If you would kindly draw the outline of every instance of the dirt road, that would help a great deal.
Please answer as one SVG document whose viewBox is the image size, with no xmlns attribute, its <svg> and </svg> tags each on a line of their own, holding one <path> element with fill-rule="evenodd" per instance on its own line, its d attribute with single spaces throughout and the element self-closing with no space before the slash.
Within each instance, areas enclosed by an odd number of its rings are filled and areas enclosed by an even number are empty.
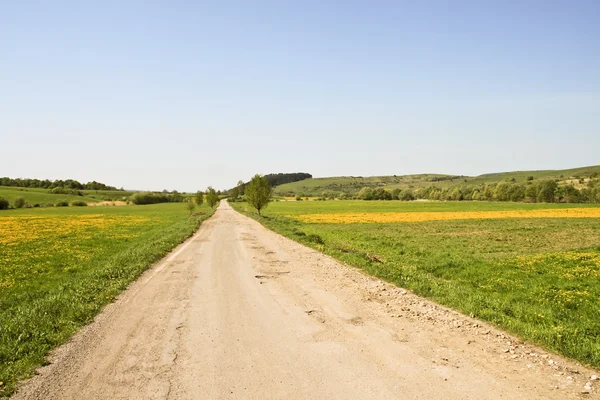
<svg viewBox="0 0 600 400">
<path fill-rule="evenodd" d="M 598 398 L 595 381 L 589 394 L 580 394 L 593 372 L 515 340 L 501 332 L 370 277 L 265 229 L 260 224 L 233 211 L 224 201 L 214 216 L 204 224 L 197 234 L 143 276 L 89 325 L 53 355 L 52 362 L 18 392 L 14 399 L 443 399 L 531 399 Z"/>
</svg>

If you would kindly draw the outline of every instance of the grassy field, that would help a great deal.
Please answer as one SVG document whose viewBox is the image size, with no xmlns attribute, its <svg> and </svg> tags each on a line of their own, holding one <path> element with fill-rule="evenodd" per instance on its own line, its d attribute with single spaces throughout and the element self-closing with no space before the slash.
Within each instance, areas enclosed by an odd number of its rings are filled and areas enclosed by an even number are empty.
<svg viewBox="0 0 600 400">
<path fill-rule="evenodd" d="M 131 195 L 136 192 L 126 191 L 119 191 L 97 190 L 81 190 L 85 197 L 91 198 L 97 201 L 112 200 L 123 200 Z"/>
<path fill-rule="evenodd" d="M 202 221 L 214 212 L 205 205 L 196 210 L 196 215 L 190 217 L 184 203 L 168 203 L 148 206 L 43 208 L 35 209 L 4 210 L 0 214 L 0 397 L 9 395 L 14 389 L 17 380 L 29 376 L 35 367 L 43 363 L 48 351 L 67 340 L 78 328 L 90 322 L 95 314 L 146 269 L 194 232 Z"/>
<path fill-rule="evenodd" d="M 526 183 L 528 177 L 533 177 L 532 182 L 543 180 L 558 180 L 564 183 L 572 183 L 570 178 L 581 177 L 588 177 L 595 173 L 600 175 L 600 166 L 589 166 L 574 169 L 558 170 L 516 171 L 486 174 L 474 177 L 468 176 L 457 176 L 438 174 L 426 174 L 389 176 L 355 177 L 348 176 L 342 177 L 313 178 L 291 183 L 280 185 L 275 188 L 275 193 L 284 196 L 299 194 L 310 196 L 321 196 L 323 192 L 344 193 L 356 193 L 363 187 L 384 187 L 390 190 L 397 188 L 404 189 L 409 188 L 413 189 L 432 186 L 440 188 L 448 188 L 468 184 L 476 185 L 485 184 L 492 184 L 514 180 L 520 183 Z"/>
<path fill-rule="evenodd" d="M 0 196 L 8 200 L 11 206 L 16 198 L 21 197 L 32 206 L 36 204 L 41 205 L 53 205 L 59 202 L 65 201 L 69 203 L 77 200 L 92 203 L 107 200 L 123 200 L 124 197 L 130 196 L 133 192 L 121 191 L 107 191 L 81 190 L 83 196 L 72 194 L 52 194 L 49 189 L 37 188 L 22 188 L 16 187 L 0 186 Z"/>
<path fill-rule="evenodd" d="M 244 203 L 233 203 L 235 208 L 256 218 L 265 225 L 282 234 L 326 253 L 376 276 L 467 314 L 490 322 L 526 339 L 595 367 L 600 366 L 600 208 L 580 205 L 469 202 L 392 202 L 330 201 L 326 202 L 279 202 L 270 204 L 261 219 Z M 396 216 L 391 222 L 380 222 L 383 216 L 391 216 Z M 422 215 L 439 217 L 433 220 L 421 219 Z M 478 213 L 485 213 L 487 218 L 477 218 Z"/>
<path fill-rule="evenodd" d="M 30 205 L 39 204 L 41 205 L 46 204 L 55 204 L 58 202 L 65 201 L 69 203 L 75 200 L 79 200 L 87 202 L 96 202 L 101 200 L 86 196 L 88 195 L 81 196 L 70 194 L 52 194 L 48 189 L 32 188 L 26 188 L 8 187 L 0 186 L 0 196 L 6 199 L 10 202 L 11 206 L 16 198 L 21 197 L 25 199 Z"/>
</svg>

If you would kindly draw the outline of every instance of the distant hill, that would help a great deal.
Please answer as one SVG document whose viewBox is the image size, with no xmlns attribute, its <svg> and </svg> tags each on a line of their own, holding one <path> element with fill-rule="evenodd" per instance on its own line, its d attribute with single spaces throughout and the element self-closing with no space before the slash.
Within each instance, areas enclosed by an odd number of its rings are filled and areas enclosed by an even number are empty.
<svg viewBox="0 0 600 400">
<path fill-rule="evenodd" d="M 490 173 L 477 176 L 463 176 L 440 174 L 429 174 L 378 176 L 371 177 L 349 176 L 305 179 L 300 181 L 282 184 L 274 188 L 275 194 L 283 196 L 293 196 L 299 194 L 303 196 L 321 196 L 324 192 L 338 194 L 344 193 L 348 195 L 355 195 L 364 187 L 392 189 L 415 189 L 429 187 L 433 187 L 441 189 L 469 185 L 489 185 L 504 182 L 521 183 L 526 184 L 546 180 L 556 180 L 560 186 L 570 184 L 576 187 L 584 185 L 585 180 L 600 177 L 600 165 L 562 170 L 515 171 L 509 172 Z"/>
</svg>

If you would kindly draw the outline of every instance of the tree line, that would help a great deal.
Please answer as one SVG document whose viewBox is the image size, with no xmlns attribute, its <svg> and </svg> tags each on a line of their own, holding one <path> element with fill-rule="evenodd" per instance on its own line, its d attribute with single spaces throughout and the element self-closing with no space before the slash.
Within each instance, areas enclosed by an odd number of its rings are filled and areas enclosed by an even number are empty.
<svg viewBox="0 0 600 400">
<path fill-rule="evenodd" d="M 290 183 L 312 178 L 311 174 L 299 172 L 294 173 L 274 173 L 261 176 L 261 178 L 264 178 L 269 184 L 272 187 L 288 183 Z M 239 196 L 243 196 L 245 188 L 250 182 L 244 182 L 240 180 L 237 185 L 237 186 L 233 188 L 226 191 L 225 192 L 229 197 L 235 201 Z"/>
<path fill-rule="evenodd" d="M 538 181 L 525 184 L 510 182 L 502 182 L 495 184 L 473 185 L 464 185 L 448 188 L 441 188 L 433 186 L 414 189 L 410 188 L 402 189 L 396 188 L 390 191 L 383 188 L 364 187 L 352 198 L 364 200 L 401 200 L 408 201 L 417 199 L 463 201 L 463 200 L 486 201 L 539 202 L 550 203 L 554 202 L 569 203 L 600 203 L 600 180 L 590 180 L 585 187 L 578 188 L 571 184 L 565 185 L 559 185 L 555 180 Z M 321 198 L 331 198 L 332 194 L 324 193 Z"/>
<path fill-rule="evenodd" d="M 181 202 L 184 200 L 184 196 L 176 191 L 171 192 L 173 193 L 155 192 L 150 192 L 138 192 L 133 194 L 130 198 L 131 202 L 137 205 L 142 205 L 163 203 L 174 202 Z"/>
<path fill-rule="evenodd" d="M 282 173 L 268 174 L 263 176 L 269 184 L 272 187 L 284 184 L 289 183 L 300 181 L 307 179 L 312 178 L 311 174 L 299 172 L 294 173 Z"/>
<path fill-rule="evenodd" d="M 25 178 L 24 179 L 16 178 L 2 177 L 0 180 L 0 186 L 4 186 L 28 188 L 42 188 L 47 189 L 64 188 L 74 190 L 106 190 L 117 191 L 115 190 L 123 191 L 123 188 L 119 189 L 113 186 L 109 186 L 103 183 L 93 181 L 85 183 L 81 183 L 76 180 L 71 179 L 63 180 L 45 180 Z"/>
</svg>

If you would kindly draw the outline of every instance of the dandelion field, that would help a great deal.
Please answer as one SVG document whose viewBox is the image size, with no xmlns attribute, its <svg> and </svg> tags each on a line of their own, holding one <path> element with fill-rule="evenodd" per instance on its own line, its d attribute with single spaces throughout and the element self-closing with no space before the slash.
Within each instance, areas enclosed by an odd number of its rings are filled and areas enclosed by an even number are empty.
<svg viewBox="0 0 600 400">
<path fill-rule="evenodd" d="M 199 224 L 213 213 L 205 204 L 190 218 L 184 203 L 170 203 L 147 206 L 22 209 L 5 211 L 0 216 L 0 383 L 0 397 L 11 393 L 17 380 L 28 376 L 34 367 L 43 363 L 46 353 L 69 338 L 78 328 L 90 322 L 95 314 L 147 268 L 195 231 Z"/>
<path fill-rule="evenodd" d="M 275 202 L 265 209 L 263 218 L 258 217 L 245 203 L 232 203 L 235 208 L 257 219 L 263 224 L 280 233 L 418 294 L 477 318 L 488 321 L 521 337 L 595 367 L 600 366 L 600 208 L 588 205 L 463 202 L 402 202 L 327 201 L 323 202 Z"/>
</svg>

